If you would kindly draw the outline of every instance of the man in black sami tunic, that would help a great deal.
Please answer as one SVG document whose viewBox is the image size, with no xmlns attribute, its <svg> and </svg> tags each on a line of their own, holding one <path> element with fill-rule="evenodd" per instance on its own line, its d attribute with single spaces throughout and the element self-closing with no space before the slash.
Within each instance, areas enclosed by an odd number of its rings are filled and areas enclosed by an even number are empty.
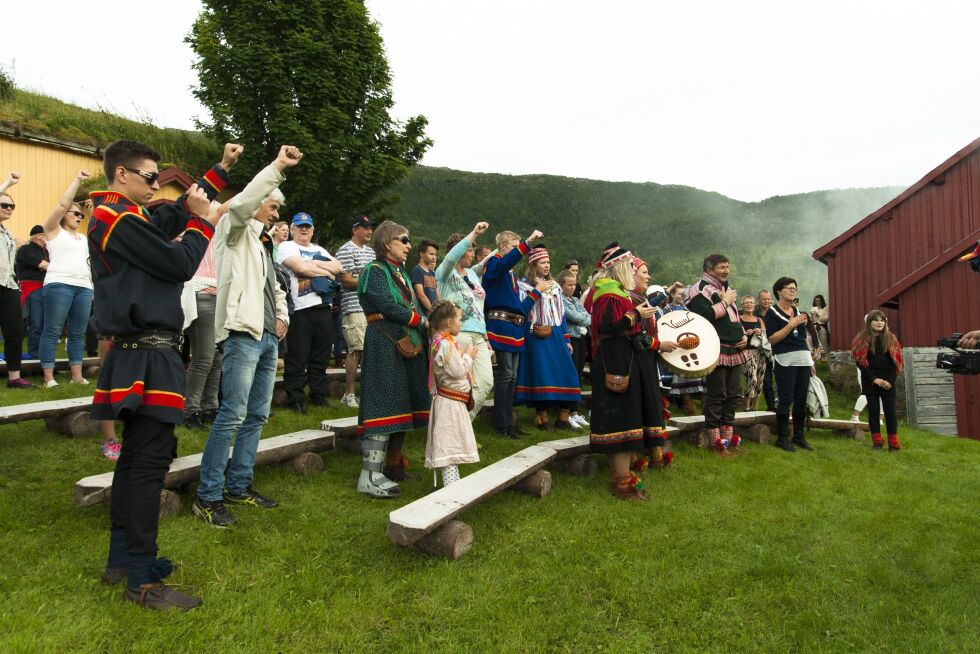
<svg viewBox="0 0 980 654">
<path fill-rule="evenodd" d="M 161 492 L 165 476 L 178 448 L 174 428 L 183 421 L 185 372 L 179 353 L 183 313 L 180 307 L 181 284 L 192 279 L 212 237 L 217 216 L 209 217 L 210 202 L 229 181 L 227 173 L 240 156 L 241 147 L 227 144 L 221 163 L 213 167 L 174 204 L 162 206 L 152 214 L 143 206 L 159 188 L 158 153 L 135 141 L 116 141 L 105 150 L 103 166 L 110 190 L 90 193 L 95 208 L 89 222 L 88 234 L 95 289 L 95 325 L 99 334 L 112 338 L 112 347 L 102 366 L 93 399 L 92 418 L 98 420 L 122 419 L 124 426 L 121 452 L 114 473 L 111 496 L 109 553 L 103 582 L 113 584 L 129 577 L 123 598 L 148 608 L 159 610 L 195 608 L 201 601 L 161 583 L 174 567 L 167 558 L 157 558 L 157 538 Z"/>
</svg>

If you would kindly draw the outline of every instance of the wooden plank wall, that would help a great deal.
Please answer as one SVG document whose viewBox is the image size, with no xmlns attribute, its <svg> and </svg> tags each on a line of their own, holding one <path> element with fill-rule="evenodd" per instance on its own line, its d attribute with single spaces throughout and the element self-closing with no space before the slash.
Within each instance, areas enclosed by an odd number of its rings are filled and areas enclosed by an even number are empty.
<svg viewBox="0 0 980 654">
<path fill-rule="evenodd" d="M 905 388 L 907 404 L 907 420 L 910 425 L 948 435 L 957 435 L 957 422 L 953 375 L 935 367 L 936 356 L 942 349 L 934 347 L 925 347 L 919 348 L 907 347 L 902 349 L 905 362 Z"/>
<path fill-rule="evenodd" d="M 22 177 L 20 183 L 8 190 L 16 205 L 12 218 L 3 224 L 15 238 L 27 239 L 31 227 L 42 222 L 50 212 L 79 169 L 87 169 L 94 173 L 101 169 L 101 158 L 30 142 L 0 136 L 0 175 L 5 180 L 11 171 L 18 171 Z"/>
</svg>

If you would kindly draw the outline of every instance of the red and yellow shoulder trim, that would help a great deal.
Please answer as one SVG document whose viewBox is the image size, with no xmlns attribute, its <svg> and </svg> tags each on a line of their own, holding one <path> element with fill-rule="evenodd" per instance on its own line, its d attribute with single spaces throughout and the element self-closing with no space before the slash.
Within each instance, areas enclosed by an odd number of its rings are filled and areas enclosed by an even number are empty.
<svg viewBox="0 0 980 654">
<path fill-rule="evenodd" d="M 522 256 L 526 256 L 530 250 L 530 246 L 528 245 L 526 241 L 521 241 L 517 246 L 518 250 L 521 252 Z"/>
</svg>

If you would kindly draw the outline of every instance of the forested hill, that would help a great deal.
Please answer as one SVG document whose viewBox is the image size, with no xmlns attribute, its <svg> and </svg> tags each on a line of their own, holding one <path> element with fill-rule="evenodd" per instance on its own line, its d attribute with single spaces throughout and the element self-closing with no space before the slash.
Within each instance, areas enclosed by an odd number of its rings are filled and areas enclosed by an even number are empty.
<svg viewBox="0 0 980 654">
<path fill-rule="evenodd" d="M 750 293 L 771 285 L 783 273 L 798 278 L 802 300 L 807 306 L 814 293 L 827 291 L 826 267 L 810 258 L 810 253 L 897 195 L 902 188 L 847 189 L 778 197 L 755 203 L 744 203 L 715 193 L 684 186 L 601 181 L 541 175 L 517 176 L 465 172 L 442 168 L 417 167 L 391 191 L 402 200 L 388 210 L 395 220 L 408 226 L 415 238 L 430 237 L 442 245 L 451 232 L 467 232 L 478 219 L 491 222 L 491 237 L 483 239 L 492 246 L 492 234 L 507 228 L 524 235 L 535 228 L 540 229 L 557 265 L 572 257 L 581 260 L 586 275 L 605 244 L 617 239 L 648 261 L 654 282 L 693 281 L 699 277 L 702 257 L 713 252 L 724 252 L 733 262 L 733 287 Z"/>
</svg>

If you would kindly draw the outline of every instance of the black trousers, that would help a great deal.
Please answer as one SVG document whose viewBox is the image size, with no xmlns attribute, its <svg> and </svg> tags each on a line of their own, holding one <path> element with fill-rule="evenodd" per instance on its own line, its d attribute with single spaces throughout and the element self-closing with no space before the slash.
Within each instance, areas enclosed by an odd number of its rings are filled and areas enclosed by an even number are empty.
<svg viewBox="0 0 980 654">
<path fill-rule="evenodd" d="M 284 383 L 288 403 L 304 402 L 305 398 L 305 385 L 309 385 L 311 399 L 320 400 L 325 399 L 328 394 L 326 371 L 329 361 L 330 352 L 334 342 L 334 321 L 329 306 L 323 304 L 294 312 L 291 317 L 287 338 L 288 347 L 285 356 Z"/>
<path fill-rule="evenodd" d="M 774 362 L 774 376 L 776 380 L 778 396 L 778 402 L 776 410 L 777 420 L 777 434 L 781 439 L 789 435 L 789 417 L 792 409 L 794 437 L 802 437 L 805 430 L 807 394 L 811 375 L 810 366 L 796 366 L 786 367 Z"/>
<path fill-rule="evenodd" d="M 19 289 L 12 289 L 0 286 L 0 326 L 4 339 L 4 356 L 6 360 L 8 370 L 15 372 L 20 370 L 23 332 L 23 320 L 20 302 L 21 293 Z"/>
<path fill-rule="evenodd" d="M 876 389 L 867 394 L 868 403 L 869 425 L 871 433 L 881 433 L 880 424 L 880 410 L 883 408 L 887 431 L 887 434 L 897 434 L 898 430 L 898 423 L 896 405 L 896 393 L 892 390 L 880 394 Z M 879 408 L 879 399 L 882 405 Z"/>
<path fill-rule="evenodd" d="M 111 529 L 125 529 L 127 550 L 131 554 L 141 554 L 156 556 L 160 503 L 160 498 L 165 476 L 176 454 L 178 441 L 174 435 L 174 425 L 142 416 L 135 416 L 124 420 L 121 453 L 116 463 L 111 492 L 110 519 Z"/>
<path fill-rule="evenodd" d="M 716 428 L 733 425 L 737 404 L 742 397 L 741 390 L 741 366 L 728 367 L 719 365 L 706 378 L 706 395 L 703 405 L 706 428 Z"/>
<path fill-rule="evenodd" d="M 763 383 L 763 394 L 766 403 L 767 411 L 774 411 L 776 406 L 776 396 L 773 387 L 773 371 L 774 361 L 771 359 L 767 359 L 765 369 Z"/>
</svg>

